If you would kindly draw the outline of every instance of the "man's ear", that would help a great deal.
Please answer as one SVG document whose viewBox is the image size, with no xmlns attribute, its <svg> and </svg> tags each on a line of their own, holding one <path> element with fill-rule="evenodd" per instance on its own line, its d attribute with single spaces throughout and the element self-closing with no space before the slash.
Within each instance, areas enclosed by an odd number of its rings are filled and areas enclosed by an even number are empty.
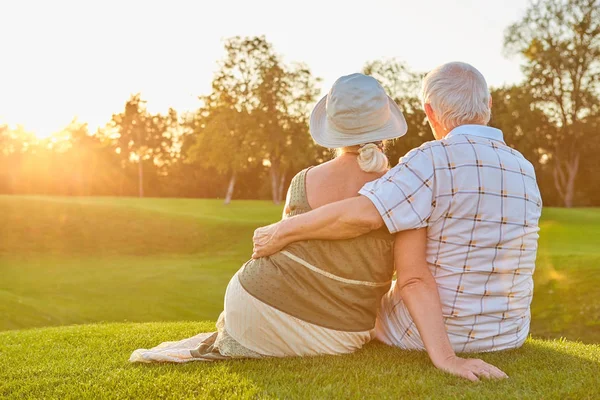
<svg viewBox="0 0 600 400">
<path fill-rule="evenodd" d="M 492 97 L 490 94 L 488 105 L 490 110 L 492 109 L 493 101 L 492 102 Z"/>
<path fill-rule="evenodd" d="M 426 114 L 427 118 L 430 122 L 436 124 L 437 122 L 437 118 L 436 120 L 435 114 L 430 104 L 429 103 L 425 103 L 424 106 L 424 110 Z"/>
</svg>

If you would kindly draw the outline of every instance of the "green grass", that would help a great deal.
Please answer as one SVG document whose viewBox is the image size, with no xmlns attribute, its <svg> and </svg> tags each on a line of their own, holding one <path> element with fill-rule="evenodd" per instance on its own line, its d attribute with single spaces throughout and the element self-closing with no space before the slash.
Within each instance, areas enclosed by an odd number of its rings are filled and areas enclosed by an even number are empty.
<svg viewBox="0 0 600 400">
<path fill-rule="evenodd" d="M 252 231 L 258 226 L 278 220 L 281 209 L 266 202 L 240 201 L 225 207 L 219 200 L 99 198 L 17 197 L 0 196 L 0 213 L 4 222 L 0 227 L 0 330 L 95 322 L 194 320 L 215 320 L 222 309 L 223 294 L 229 278 L 250 255 Z M 600 343 L 600 209 L 544 209 L 534 293 L 532 335 L 547 339 L 564 337 L 589 343 Z"/>
<path fill-rule="evenodd" d="M 282 209 L 265 202 L 241 201 L 226 207 L 218 200 L 99 198 L 16 197 L 0 196 L 0 332 L 0 383 L 0 397 L 48 398 L 199 397 L 353 398 L 448 397 L 497 398 L 600 398 L 597 382 L 600 375 L 600 265 L 600 209 L 544 209 L 532 309 L 532 338 L 522 350 L 481 356 L 511 374 L 509 382 L 485 382 L 474 385 L 437 372 L 422 353 L 405 352 L 375 344 L 351 356 L 259 361 L 235 361 L 211 364 L 171 365 L 130 365 L 127 360 L 132 350 L 214 329 L 213 322 L 171 322 L 136 324 L 131 322 L 170 321 L 214 321 L 222 308 L 223 294 L 229 278 L 249 256 L 253 229 L 278 219 Z M 570 341 L 550 341 L 538 340 L 563 337 Z M 60 325 L 103 323 L 94 325 L 64 326 Z"/>
<path fill-rule="evenodd" d="M 251 235 L 256 227 L 278 219 L 281 209 L 266 202 L 247 201 L 234 203 L 227 207 L 217 200 L 196 200 L 97 198 L 12 197 L 0 196 L 0 213 L 3 221 L 0 228 L 0 330 L 107 321 L 215 320 L 222 309 L 224 290 L 230 278 L 251 253 Z"/>
<path fill-rule="evenodd" d="M 548 338 L 557 338 L 564 337 L 589 343 L 600 343 L 600 209 L 576 209 L 572 210 L 545 208 L 542 216 L 539 248 L 534 279 L 534 299 L 532 305 L 532 321 L 531 332 L 535 337 Z"/>
<path fill-rule="evenodd" d="M 600 391 L 597 384 L 600 373 L 600 346 L 556 341 L 529 340 L 523 348 L 510 352 L 480 355 L 487 361 L 497 365 L 509 374 L 510 380 L 475 384 L 449 376 L 434 369 L 424 353 L 403 351 L 374 343 L 353 355 L 271 360 L 242 360 L 212 363 L 197 362 L 185 365 L 154 365 L 130 364 L 127 360 L 132 349 L 141 346 L 152 346 L 161 341 L 188 336 L 215 328 L 211 323 L 180 323 L 167 323 L 87 325 L 0 333 L 0 397 L 94 398 L 179 398 L 194 397 L 217 398 L 414 398 L 473 398 L 480 399 L 531 398 L 557 399 L 572 398 L 599 398 Z"/>
</svg>

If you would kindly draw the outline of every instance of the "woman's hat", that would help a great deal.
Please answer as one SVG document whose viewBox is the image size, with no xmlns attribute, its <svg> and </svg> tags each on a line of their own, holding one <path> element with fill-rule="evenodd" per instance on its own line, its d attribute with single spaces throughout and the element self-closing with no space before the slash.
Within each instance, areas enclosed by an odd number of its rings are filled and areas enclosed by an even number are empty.
<svg viewBox="0 0 600 400">
<path fill-rule="evenodd" d="M 407 133 L 407 125 L 404 117 L 398 106 L 388 95 L 375 78 L 358 73 L 341 77 L 335 82 L 328 95 L 321 99 L 315 107 L 310 118 L 310 133 L 316 143 L 326 148 L 338 148 L 391 139 L 401 137 Z"/>
</svg>

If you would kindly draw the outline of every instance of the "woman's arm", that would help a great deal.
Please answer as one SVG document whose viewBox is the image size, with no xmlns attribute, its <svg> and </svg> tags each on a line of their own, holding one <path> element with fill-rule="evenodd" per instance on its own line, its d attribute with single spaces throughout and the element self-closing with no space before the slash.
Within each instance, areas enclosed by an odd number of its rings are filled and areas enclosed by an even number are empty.
<svg viewBox="0 0 600 400">
<path fill-rule="evenodd" d="M 397 275 L 397 285 L 403 300 L 417 328 L 431 360 L 436 367 L 455 375 L 474 381 L 482 377 L 489 378 L 507 378 L 506 374 L 494 366 L 477 359 L 465 359 L 457 357 L 448 338 L 443 318 L 441 305 L 437 285 L 428 267 L 426 259 L 426 228 L 404 231 L 395 235 L 394 253 Z"/>
</svg>

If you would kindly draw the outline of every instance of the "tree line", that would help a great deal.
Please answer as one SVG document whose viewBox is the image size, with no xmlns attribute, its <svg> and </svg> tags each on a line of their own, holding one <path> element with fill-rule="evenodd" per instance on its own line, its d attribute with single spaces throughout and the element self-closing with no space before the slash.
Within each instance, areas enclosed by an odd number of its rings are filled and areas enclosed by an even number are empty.
<svg viewBox="0 0 600 400">
<path fill-rule="evenodd" d="M 213 80 L 211 94 L 201 97 L 201 107 L 195 111 L 180 114 L 172 108 L 165 113 L 151 114 L 140 94 L 131 95 L 121 111 L 96 132 L 89 132 L 86 123 L 75 120 L 59 133 L 43 140 L 19 127 L 0 126 L 0 194 L 23 194 L 197 197 L 233 199 L 268 199 L 280 203 L 291 178 L 301 169 L 329 159 L 333 154 L 312 142 L 307 128 L 311 108 L 317 101 L 319 81 L 305 64 L 297 63 L 286 64 L 265 37 L 233 37 L 224 42 L 226 53 Z M 507 143 L 521 152 L 534 164 L 545 205 L 572 206 L 600 206 L 600 86 L 600 4 L 598 0 L 543 0 L 531 4 L 522 19 L 506 29 L 504 46 L 507 54 L 520 58 L 525 79 L 522 83 L 492 89 L 493 104 L 491 125 L 502 129 Z M 368 61 L 361 72 L 374 76 L 403 110 L 409 127 L 408 135 L 387 145 L 386 151 L 393 165 L 407 151 L 433 138 L 420 102 L 420 82 L 424 73 L 413 71 L 396 59 Z"/>
</svg>

